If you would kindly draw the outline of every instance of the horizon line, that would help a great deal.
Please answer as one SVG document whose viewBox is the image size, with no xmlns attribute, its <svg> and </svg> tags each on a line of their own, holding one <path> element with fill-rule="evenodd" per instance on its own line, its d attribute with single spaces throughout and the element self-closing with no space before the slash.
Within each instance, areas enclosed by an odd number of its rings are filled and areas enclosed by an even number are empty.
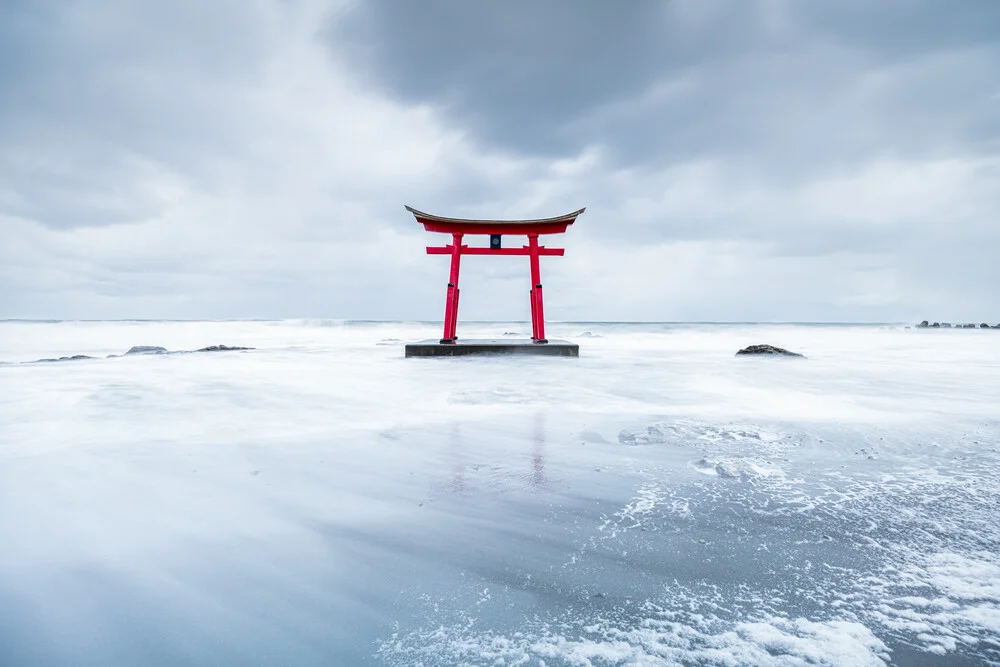
<svg viewBox="0 0 1000 667">
<path fill-rule="evenodd" d="M 440 325 L 440 320 L 384 319 L 320 317 L 256 318 L 64 318 L 16 318 L 0 318 L 0 323 L 14 322 L 37 323 L 82 322 L 184 322 L 190 323 L 201 322 L 266 322 L 319 321 L 348 323 L 399 324 L 413 324 Z M 844 321 L 822 320 L 549 320 L 546 324 L 713 324 L 726 325 L 743 324 L 854 325 L 885 325 L 912 324 L 908 321 Z M 530 320 L 500 319 L 502 320 L 463 320 L 463 324 L 530 324 Z"/>
</svg>

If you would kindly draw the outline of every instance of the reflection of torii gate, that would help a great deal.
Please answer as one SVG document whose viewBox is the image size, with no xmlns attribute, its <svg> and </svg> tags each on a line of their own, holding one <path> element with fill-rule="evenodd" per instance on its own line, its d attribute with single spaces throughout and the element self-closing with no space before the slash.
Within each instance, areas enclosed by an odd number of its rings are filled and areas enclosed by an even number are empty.
<svg viewBox="0 0 1000 667">
<path fill-rule="evenodd" d="M 427 231 L 451 234 L 452 244 L 427 247 L 427 254 L 446 254 L 451 256 L 450 278 L 448 283 L 443 333 L 438 345 L 454 345 L 458 342 L 457 333 L 460 264 L 462 255 L 527 255 L 530 260 L 531 288 L 529 294 L 532 322 L 531 345 L 546 344 L 542 285 L 540 277 L 540 256 L 563 256 L 563 248 L 547 248 L 539 244 L 539 235 L 564 233 L 586 209 L 556 217 L 530 220 L 485 220 L 448 218 L 428 214 L 407 206 L 405 207 Z M 512 234 L 527 236 L 528 244 L 518 248 L 502 248 L 502 236 Z M 464 235 L 490 235 L 490 247 L 470 247 L 462 243 Z M 482 349 L 474 351 L 513 351 L 513 344 L 500 345 L 499 341 L 479 341 L 479 348 L 492 342 L 493 348 L 502 347 L 506 349 Z M 429 341 L 408 346 L 407 355 L 411 353 L 410 347 L 430 350 Z M 414 352 L 414 354 L 456 354 L 455 349 L 435 352 Z M 576 354 L 572 352 L 552 350 L 557 354 Z M 558 347 L 570 346 L 579 349 L 560 340 Z"/>
<path fill-rule="evenodd" d="M 453 422 L 450 428 L 448 450 L 449 456 L 452 460 L 452 476 L 448 484 L 448 492 L 457 494 L 465 492 L 476 487 L 466 478 L 468 469 L 479 470 L 479 465 L 471 466 L 467 463 L 467 447 L 470 443 L 466 442 L 461 435 L 460 422 Z M 529 487 L 535 490 L 543 489 L 548 485 L 549 481 L 545 473 L 545 453 L 547 441 L 545 421 L 545 414 L 540 412 L 535 414 L 531 456 L 531 474 L 525 478 Z M 515 479 L 523 479 L 518 474 Z"/>
</svg>

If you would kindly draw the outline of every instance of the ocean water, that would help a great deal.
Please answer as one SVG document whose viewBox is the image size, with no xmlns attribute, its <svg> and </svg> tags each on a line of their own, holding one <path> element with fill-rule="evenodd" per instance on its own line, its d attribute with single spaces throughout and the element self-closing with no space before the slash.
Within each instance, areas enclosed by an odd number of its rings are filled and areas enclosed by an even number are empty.
<svg viewBox="0 0 1000 667">
<path fill-rule="evenodd" d="M 550 324 L 548 334 L 581 343 L 581 358 L 403 359 L 402 342 L 438 336 L 437 324 L 316 321 L 180 322 L 0 322 L 0 664 L 6 667 L 62 665 L 1000 665 L 1000 331 L 912 329 L 901 325 Z M 807 354 L 805 359 L 734 358 L 737 348 L 767 342 Z M 216 343 L 256 350 L 118 356 L 136 344 L 192 351 Z M 528 334 L 525 323 L 462 324 L 460 336 Z M 35 360 L 79 354 L 97 358 L 46 362 Z"/>
</svg>

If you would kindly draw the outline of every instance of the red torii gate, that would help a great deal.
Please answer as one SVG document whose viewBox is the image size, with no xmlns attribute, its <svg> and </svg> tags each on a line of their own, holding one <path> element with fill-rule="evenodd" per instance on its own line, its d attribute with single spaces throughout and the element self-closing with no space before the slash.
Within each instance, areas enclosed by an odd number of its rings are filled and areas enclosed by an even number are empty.
<svg viewBox="0 0 1000 667">
<path fill-rule="evenodd" d="M 485 220 L 450 218 L 432 215 L 407 206 L 406 208 L 427 231 L 452 234 L 452 243 L 445 246 L 430 246 L 426 248 L 427 254 L 446 254 L 451 256 L 450 278 L 448 283 L 442 344 L 454 344 L 457 339 L 456 335 L 459 297 L 459 278 L 461 255 L 527 255 L 530 259 L 531 289 L 529 293 L 532 319 L 532 343 L 545 344 L 543 293 L 540 277 L 540 256 L 563 256 L 565 251 L 561 248 L 549 248 L 539 245 L 538 236 L 545 234 L 564 233 L 586 209 L 556 217 L 530 220 Z M 472 247 L 462 244 L 463 236 L 476 234 L 490 235 L 490 247 Z M 502 235 L 527 235 L 528 244 L 519 248 L 502 248 Z"/>
</svg>

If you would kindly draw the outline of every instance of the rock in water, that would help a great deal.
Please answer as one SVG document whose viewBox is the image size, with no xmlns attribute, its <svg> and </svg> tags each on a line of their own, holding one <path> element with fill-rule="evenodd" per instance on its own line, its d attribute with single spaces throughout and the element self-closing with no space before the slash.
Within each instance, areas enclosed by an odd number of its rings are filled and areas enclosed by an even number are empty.
<svg viewBox="0 0 1000 667">
<path fill-rule="evenodd" d="M 65 356 L 57 358 L 49 358 L 39 359 L 38 362 L 51 362 L 64 361 L 79 360 L 92 359 L 95 358 L 87 355 L 77 354 L 79 355 Z"/>
<path fill-rule="evenodd" d="M 778 347 L 766 344 L 759 344 L 747 347 L 738 351 L 735 355 L 774 355 L 794 357 L 800 357 L 804 358 L 804 355 L 797 353 Z"/>
<path fill-rule="evenodd" d="M 990 325 L 986 323 L 981 323 L 980 326 L 981 329 L 989 329 L 990 327 Z"/>
<path fill-rule="evenodd" d="M 224 345 L 213 345 L 207 347 L 196 350 L 198 352 L 230 351 L 249 350 L 256 349 L 251 347 L 230 346 Z"/>
<path fill-rule="evenodd" d="M 125 354 L 127 355 L 134 354 L 159 354 L 167 352 L 166 348 L 158 346 L 140 346 L 132 346 Z"/>
<path fill-rule="evenodd" d="M 928 321 L 924 319 L 918 326 L 917 324 L 918 328 L 927 328 L 930 326 Z"/>
</svg>

